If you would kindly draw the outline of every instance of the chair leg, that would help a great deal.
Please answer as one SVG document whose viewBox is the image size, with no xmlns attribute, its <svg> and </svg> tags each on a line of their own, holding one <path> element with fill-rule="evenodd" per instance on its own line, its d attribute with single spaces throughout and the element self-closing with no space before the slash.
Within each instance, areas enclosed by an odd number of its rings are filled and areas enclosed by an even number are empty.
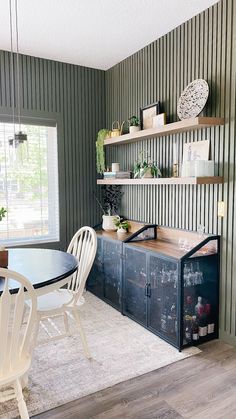
<svg viewBox="0 0 236 419">
<path fill-rule="evenodd" d="M 29 419 L 29 416 L 26 404 L 24 399 L 23 396 L 21 385 L 19 379 L 17 379 L 14 383 L 14 389 L 18 405 L 18 407 L 21 419 Z"/>
<path fill-rule="evenodd" d="M 34 334 L 34 338 L 32 340 L 32 345 L 31 350 L 32 352 L 31 352 L 32 354 L 34 350 L 36 346 L 37 342 L 38 335 L 40 323 L 40 318 L 38 315 L 36 321 L 37 323 L 35 327 Z"/>
<path fill-rule="evenodd" d="M 78 311 L 75 309 L 74 308 L 73 313 L 74 317 L 77 323 L 77 324 L 79 331 L 82 343 L 85 354 L 88 359 L 89 359 L 93 358 L 91 356 L 87 342 L 86 336 L 82 325 L 80 319 Z"/>
</svg>

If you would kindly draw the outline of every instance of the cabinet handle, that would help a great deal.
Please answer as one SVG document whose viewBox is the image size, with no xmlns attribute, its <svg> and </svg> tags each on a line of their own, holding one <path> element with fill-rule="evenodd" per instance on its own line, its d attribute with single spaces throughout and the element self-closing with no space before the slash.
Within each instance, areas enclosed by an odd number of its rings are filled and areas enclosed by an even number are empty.
<svg viewBox="0 0 236 419">
<path fill-rule="evenodd" d="M 150 297 L 151 297 L 151 286 L 150 282 L 147 286 L 147 293 L 148 291 L 147 296 Z"/>
</svg>

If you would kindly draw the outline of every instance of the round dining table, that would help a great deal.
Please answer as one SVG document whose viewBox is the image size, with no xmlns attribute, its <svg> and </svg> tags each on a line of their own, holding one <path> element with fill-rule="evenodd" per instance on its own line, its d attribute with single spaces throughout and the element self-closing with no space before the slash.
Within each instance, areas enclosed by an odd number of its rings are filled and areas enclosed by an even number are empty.
<svg viewBox="0 0 236 419">
<path fill-rule="evenodd" d="M 65 285 L 69 280 L 70 276 L 77 270 L 78 265 L 78 261 L 72 254 L 61 251 L 49 249 L 29 248 L 19 248 L 15 249 L 8 249 L 8 269 L 13 270 L 25 276 L 32 284 L 38 296 L 46 294 Z M 13 280 L 9 280 L 10 292 L 13 293 L 18 291 L 18 283 Z M 3 290 L 4 284 L 5 283 L 4 279 L 0 277 L 0 294 Z"/>
</svg>

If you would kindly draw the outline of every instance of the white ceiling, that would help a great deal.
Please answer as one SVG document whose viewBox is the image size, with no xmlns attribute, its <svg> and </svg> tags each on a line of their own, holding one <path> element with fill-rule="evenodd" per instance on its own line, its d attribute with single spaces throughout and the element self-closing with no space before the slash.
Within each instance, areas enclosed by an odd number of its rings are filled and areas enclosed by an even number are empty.
<svg viewBox="0 0 236 419">
<path fill-rule="evenodd" d="M 111 67 L 189 19 L 203 10 L 215 4 L 219 0 L 18 0 L 19 44 L 20 53 L 44 58 L 102 69 L 107 69 Z M 10 50 L 9 7 L 9 0 L 0 0 L 0 49 Z"/>
</svg>

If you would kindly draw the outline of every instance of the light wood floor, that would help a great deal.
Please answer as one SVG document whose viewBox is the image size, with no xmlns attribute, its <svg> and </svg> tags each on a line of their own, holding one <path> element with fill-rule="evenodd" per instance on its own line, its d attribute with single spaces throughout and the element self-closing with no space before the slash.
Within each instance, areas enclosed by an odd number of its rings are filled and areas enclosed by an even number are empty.
<svg viewBox="0 0 236 419">
<path fill-rule="evenodd" d="M 44 419 L 48 418 L 55 419 L 86 419 L 90 418 L 103 419 L 124 419 L 128 418 L 143 419 L 152 419 L 156 418 L 171 419 L 189 418 L 194 419 L 236 419 L 236 349 L 220 341 L 214 341 L 201 346 L 202 353 L 193 357 L 175 363 L 139 377 L 119 384 L 107 389 L 82 398 L 34 417 L 38 419 Z"/>
</svg>

